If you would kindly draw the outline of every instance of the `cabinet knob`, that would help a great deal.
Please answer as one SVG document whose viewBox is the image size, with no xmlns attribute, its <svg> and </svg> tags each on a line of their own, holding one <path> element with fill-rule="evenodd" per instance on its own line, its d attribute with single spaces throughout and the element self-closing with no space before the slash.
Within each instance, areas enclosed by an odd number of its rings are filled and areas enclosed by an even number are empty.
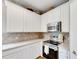
<svg viewBox="0 0 79 59">
<path fill-rule="evenodd" d="M 74 49 L 72 53 L 77 56 L 77 53 Z"/>
</svg>

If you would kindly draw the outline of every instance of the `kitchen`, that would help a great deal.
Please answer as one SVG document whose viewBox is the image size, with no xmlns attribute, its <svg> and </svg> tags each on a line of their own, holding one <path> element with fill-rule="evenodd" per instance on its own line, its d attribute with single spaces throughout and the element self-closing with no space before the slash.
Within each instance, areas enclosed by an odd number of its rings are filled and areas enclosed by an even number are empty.
<svg viewBox="0 0 79 59">
<path fill-rule="evenodd" d="M 5 59 L 36 59 L 40 58 L 47 59 L 76 59 L 77 53 L 76 54 L 77 49 L 76 40 L 76 24 L 73 23 L 76 23 L 76 0 L 61 0 L 57 1 L 53 0 L 34 0 L 36 1 L 28 0 L 3 0 L 2 2 L 3 6 L 2 4 L 3 13 L 2 11 L 3 18 L 2 23 L 3 21 L 3 29 L 2 36 L 3 34 L 2 44 L 3 42 L 2 49 L 2 58 Z M 39 5 L 37 4 L 42 3 Z M 75 35 L 74 33 L 75 31 Z"/>
</svg>

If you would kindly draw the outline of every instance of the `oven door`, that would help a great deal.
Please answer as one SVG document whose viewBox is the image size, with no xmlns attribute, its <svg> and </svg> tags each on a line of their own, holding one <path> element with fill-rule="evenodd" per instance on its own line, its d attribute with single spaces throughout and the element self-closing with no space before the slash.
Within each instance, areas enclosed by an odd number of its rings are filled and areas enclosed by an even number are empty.
<svg viewBox="0 0 79 59">
<path fill-rule="evenodd" d="M 44 52 L 45 46 L 43 46 L 43 56 L 48 59 L 58 59 L 58 50 L 55 51 L 54 49 L 50 48 L 49 49 L 49 54 L 47 54 Z"/>
</svg>

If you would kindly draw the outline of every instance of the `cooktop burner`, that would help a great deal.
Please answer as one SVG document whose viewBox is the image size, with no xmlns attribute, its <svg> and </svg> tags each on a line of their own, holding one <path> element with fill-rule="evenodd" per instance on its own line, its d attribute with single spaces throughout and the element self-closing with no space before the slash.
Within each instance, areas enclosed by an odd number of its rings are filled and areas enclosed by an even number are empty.
<svg viewBox="0 0 79 59">
<path fill-rule="evenodd" d="M 49 43 L 55 45 L 61 44 L 58 42 L 56 42 L 52 40 L 48 40 L 43 42 Z"/>
</svg>

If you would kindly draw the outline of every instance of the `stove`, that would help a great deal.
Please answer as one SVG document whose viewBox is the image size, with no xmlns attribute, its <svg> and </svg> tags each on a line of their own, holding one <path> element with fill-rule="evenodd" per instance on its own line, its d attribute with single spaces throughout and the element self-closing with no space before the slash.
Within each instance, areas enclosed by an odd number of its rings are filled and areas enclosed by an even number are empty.
<svg viewBox="0 0 79 59">
<path fill-rule="evenodd" d="M 61 43 L 51 40 L 46 40 L 48 41 L 44 41 L 43 44 L 43 56 L 47 59 L 58 59 L 58 45 Z M 45 44 L 46 45 L 47 45 L 49 49 L 49 54 L 46 54 L 45 50 L 46 48 Z"/>
<path fill-rule="evenodd" d="M 43 42 L 51 44 L 55 45 L 59 45 L 60 43 L 52 40 L 48 40 Z"/>
</svg>

